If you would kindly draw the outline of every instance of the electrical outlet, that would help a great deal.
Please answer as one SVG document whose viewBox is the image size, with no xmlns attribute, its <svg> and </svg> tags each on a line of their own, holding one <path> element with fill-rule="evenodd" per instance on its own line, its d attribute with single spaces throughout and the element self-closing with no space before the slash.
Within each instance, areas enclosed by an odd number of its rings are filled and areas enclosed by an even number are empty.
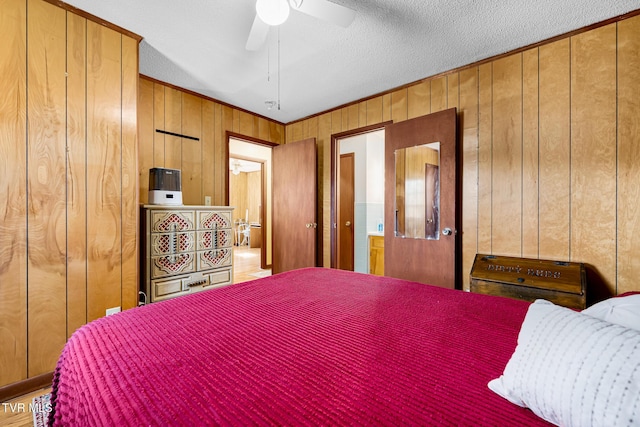
<svg viewBox="0 0 640 427">
<path fill-rule="evenodd" d="M 206 207 L 207 206 L 211 206 L 211 196 L 205 196 L 204 198 L 205 202 Z"/>
<path fill-rule="evenodd" d="M 106 310 L 106 316 L 112 315 L 120 312 L 121 311 L 121 307 L 119 305 L 118 307 L 114 307 L 107 309 Z"/>
</svg>

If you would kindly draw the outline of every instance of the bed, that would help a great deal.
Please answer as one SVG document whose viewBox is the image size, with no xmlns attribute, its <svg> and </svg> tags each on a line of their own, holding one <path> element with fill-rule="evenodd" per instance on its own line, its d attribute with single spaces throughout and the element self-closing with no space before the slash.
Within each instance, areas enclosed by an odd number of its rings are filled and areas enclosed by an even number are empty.
<svg viewBox="0 0 640 427">
<path fill-rule="evenodd" d="M 53 377 L 51 424 L 68 426 L 111 425 L 125 426 L 212 425 L 373 425 L 540 426 L 549 424 L 528 409 L 515 405 L 492 391 L 486 384 L 501 376 L 516 347 L 520 328 L 531 303 L 447 289 L 396 279 L 323 268 L 308 268 L 143 306 L 89 323 L 74 333 L 63 350 Z"/>
</svg>

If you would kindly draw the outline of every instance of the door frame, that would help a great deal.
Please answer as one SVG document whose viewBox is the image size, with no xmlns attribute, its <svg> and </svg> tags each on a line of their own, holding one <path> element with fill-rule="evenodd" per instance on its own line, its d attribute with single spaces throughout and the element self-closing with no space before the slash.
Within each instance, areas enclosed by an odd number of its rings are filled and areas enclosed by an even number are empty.
<svg viewBox="0 0 640 427">
<path fill-rule="evenodd" d="M 348 138 L 385 129 L 389 125 L 393 123 L 392 121 L 386 121 L 381 123 L 358 128 L 351 130 L 333 134 L 331 136 L 331 155 L 331 174 L 330 183 L 331 189 L 330 212 L 330 268 L 337 268 L 337 231 L 336 233 L 338 207 L 337 192 L 339 155 L 339 140 Z"/>
<path fill-rule="evenodd" d="M 267 252 L 265 249 L 265 245 L 267 230 L 267 225 L 271 228 L 271 224 L 266 223 L 267 215 L 266 202 L 267 184 L 266 173 L 266 169 L 264 165 L 264 160 L 242 156 L 234 155 L 235 158 L 261 163 L 262 179 L 261 197 L 262 203 L 261 211 L 260 215 L 265 223 L 265 227 L 261 231 L 262 242 L 261 243 L 261 255 L 260 268 L 265 269 L 272 268 L 267 263 Z M 240 134 L 229 131 L 225 131 L 225 138 L 226 143 L 225 148 L 225 167 L 228 168 L 230 156 L 230 139 L 239 140 L 246 143 L 270 148 L 271 149 L 279 144 Z M 229 170 L 224 175 L 225 204 L 229 206 Z"/>
</svg>

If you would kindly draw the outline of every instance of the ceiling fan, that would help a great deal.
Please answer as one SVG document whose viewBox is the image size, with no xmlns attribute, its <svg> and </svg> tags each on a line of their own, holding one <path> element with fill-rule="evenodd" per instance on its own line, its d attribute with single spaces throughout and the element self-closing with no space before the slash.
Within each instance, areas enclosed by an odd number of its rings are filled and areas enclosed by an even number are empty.
<svg viewBox="0 0 640 427">
<path fill-rule="evenodd" d="M 327 0 L 257 0 L 256 5 L 256 14 L 246 45 L 246 49 L 252 51 L 258 50 L 265 42 L 270 26 L 276 26 L 282 24 L 289 16 L 290 9 L 292 9 L 343 27 L 348 27 L 355 18 L 355 11 Z"/>
</svg>

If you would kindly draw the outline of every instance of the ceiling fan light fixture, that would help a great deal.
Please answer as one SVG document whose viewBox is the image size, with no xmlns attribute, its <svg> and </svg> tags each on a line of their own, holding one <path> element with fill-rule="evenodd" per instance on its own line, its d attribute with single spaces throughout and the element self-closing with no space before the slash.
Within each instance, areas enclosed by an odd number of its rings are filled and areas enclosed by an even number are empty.
<svg viewBox="0 0 640 427">
<path fill-rule="evenodd" d="M 256 11 L 259 18 L 268 25 L 275 26 L 282 24 L 287 20 L 290 12 L 290 7 L 287 0 L 257 0 L 256 5 Z"/>
</svg>

